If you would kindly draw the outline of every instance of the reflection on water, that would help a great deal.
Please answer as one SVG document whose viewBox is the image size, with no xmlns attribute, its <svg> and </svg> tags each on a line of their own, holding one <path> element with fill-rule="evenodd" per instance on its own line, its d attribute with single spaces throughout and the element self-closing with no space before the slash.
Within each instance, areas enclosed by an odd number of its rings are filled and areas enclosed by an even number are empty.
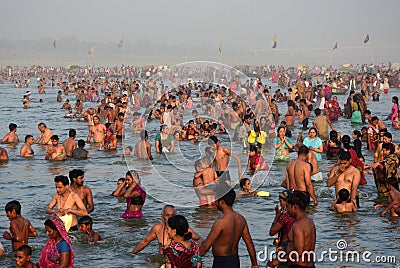
<svg viewBox="0 0 400 268">
<path fill-rule="evenodd" d="M 204 150 L 204 143 L 194 145 L 188 142 L 182 142 L 177 149 L 183 154 L 172 154 L 167 156 L 154 154 L 153 166 L 147 161 L 128 158 L 126 167 L 121 148 L 115 153 L 100 151 L 93 145 L 86 146 L 93 158 L 84 161 L 69 160 L 57 163 L 44 160 L 45 148 L 34 144 L 35 159 L 20 159 L 18 155 L 21 144 L 15 145 L 3 145 L 9 151 L 10 161 L 6 164 L 0 164 L 0 208 L 10 200 L 17 199 L 22 203 L 22 215 L 29 219 L 38 231 L 40 237 L 29 239 L 34 248 L 32 260 L 36 262 L 47 239 L 43 224 L 47 217 L 45 210 L 55 191 L 53 180 L 56 175 L 67 175 L 69 170 L 76 168 L 85 169 L 85 184 L 91 187 L 94 195 L 95 209 L 91 215 L 94 220 L 94 229 L 100 232 L 105 241 L 95 246 L 83 244 L 74 239 L 73 245 L 76 255 L 76 267 L 122 267 L 159 267 L 162 260 L 157 254 L 157 242 L 153 243 L 136 256 L 127 253 L 146 235 L 152 225 L 161 221 L 160 215 L 164 202 L 187 204 L 187 207 L 177 206 L 178 212 L 186 216 L 192 226 L 202 237 L 206 237 L 215 219 L 220 216 L 216 209 L 192 208 L 198 202 L 192 187 L 194 169 L 193 164 Z M 333 188 L 327 189 L 323 183 L 316 184 L 316 192 L 320 201 L 318 207 L 309 207 L 308 212 L 315 222 L 317 229 L 317 250 L 326 250 L 330 247 L 336 248 L 337 239 L 346 239 L 349 249 L 360 251 L 368 250 L 381 255 L 396 255 L 398 246 L 398 232 L 399 220 L 395 218 L 381 217 L 373 208 L 377 195 L 372 175 L 367 175 L 368 184 L 359 187 L 363 194 L 360 200 L 361 207 L 359 213 L 342 215 L 328 210 L 334 195 Z M 20 99 L 26 89 L 14 89 L 7 85 L 0 85 L 2 98 L 0 98 L 2 125 L 1 135 L 6 134 L 8 123 L 15 122 L 18 126 L 18 135 L 22 141 L 26 134 L 38 135 L 37 124 L 43 121 L 62 141 L 67 138 L 68 128 L 77 129 L 77 139 L 85 139 L 88 132 L 87 123 L 62 119 L 63 113 L 55 99 L 57 89 L 50 89 L 39 98 L 45 99 L 43 104 L 33 101 L 30 110 L 22 110 Z M 271 246 L 272 240 L 267 233 L 275 215 L 274 207 L 278 202 L 278 193 L 281 189 L 279 185 L 284 178 L 286 163 L 274 163 L 264 184 L 259 190 L 271 192 L 270 198 L 239 198 L 234 208 L 246 217 L 257 251 L 263 250 L 265 246 Z M 124 220 L 119 218 L 127 206 L 109 195 L 115 190 L 117 178 L 124 176 L 128 169 L 137 169 L 149 194 L 143 209 L 144 218 L 139 220 Z M 370 102 L 369 110 L 381 118 L 385 118 L 389 112 L 391 94 L 382 96 L 380 103 Z M 14 264 L 10 241 L 1 240 L 6 250 L 6 256 L 0 260 L 0 267 L 8 267 Z M 342 118 L 334 125 L 343 134 L 351 134 L 354 128 L 347 120 Z M 240 243 L 241 267 L 251 267 L 245 245 Z M 154 139 L 158 125 L 157 121 L 148 124 L 151 143 L 154 151 Z M 232 150 L 240 156 L 244 168 L 247 156 L 242 153 L 239 145 L 233 144 Z M 0 233 L 5 231 L 10 224 L 3 212 L 0 221 Z M 237 180 L 237 165 L 234 160 L 230 165 L 232 180 Z M 333 162 L 324 160 L 320 167 L 326 178 L 326 168 Z M 205 267 L 211 267 L 212 257 L 209 252 L 204 259 Z M 373 155 L 365 150 L 366 163 L 371 163 Z M 32 97 L 39 99 L 33 82 L 31 86 Z M 281 114 L 286 113 L 286 104 L 279 104 Z M 340 264 L 346 267 L 361 267 L 363 264 Z M 227 145 L 229 137 L 221 138 L 222 145 Z M 394 131 L 394 142 L 399 143 L 399 135 Z M 332 267 L 332 263 L 321 263 L 317 266 Z M 346 96 L 339 96 L 339 101 L 342 105 Z M 131 145 L 137 140 L 138 136 L 132 136 Z M 293 133 L 297 133 L 302 130 L 296 127 Z M 271 157 L 271 152 L 266 152 L 265 157 Z M 179 169 L 174 168 L 175 163 L 179 163 Z M 79 237 L 79 233 L 73 235 Z"/>
</svg>

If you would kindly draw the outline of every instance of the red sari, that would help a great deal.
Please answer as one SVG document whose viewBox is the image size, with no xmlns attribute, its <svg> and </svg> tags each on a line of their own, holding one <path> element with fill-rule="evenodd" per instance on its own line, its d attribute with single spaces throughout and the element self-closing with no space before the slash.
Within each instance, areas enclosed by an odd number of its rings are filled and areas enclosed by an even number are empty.
<svg viewBox="0 0 400 268">
<path fill-rule="evenodd" d="M 60 253 L 58 252 L 57 245 L 55 240 L 50 238 L 47 242 L 41 253 L 40 258 L 38 264 L 40 268 L 55 268 L 60 265 L 61 257 Z M 55 227 L 56 225 L 57 230 L 64 240 L 66 241 L 70 248 L 69 257 L 70 259 L 68 268 L 74 268 L 74 254 L 71 241 L 65 228 L 64 222 L 58 217 L 53 217 L 49 219 L 54 223 Z"/>
</svg>

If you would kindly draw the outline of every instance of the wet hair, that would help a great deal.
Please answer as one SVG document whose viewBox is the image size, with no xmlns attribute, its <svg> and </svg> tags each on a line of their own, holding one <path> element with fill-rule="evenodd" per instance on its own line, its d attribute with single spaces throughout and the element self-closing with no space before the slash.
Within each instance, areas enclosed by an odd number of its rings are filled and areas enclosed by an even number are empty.
<svg viewBox="0 0 400 268">
<path fill-rule="evenodd" d="M 69 137 L 75 137 L 76 135 L 76 130 L 74 129 L 70 129 L 69 132 Z"/>
<path fill-rule="evenodd" d="M 54 135 L 52 136 L 51 136 L 50 140 L 55 140 L 59 141 L 59 139 L 58 135 Z"/>
<path fill-rule="evenodd" d="M 184 238 L 184 240 L 190 240 L 192 237 L 192 233 L 188 231 L 189 227 L 187 219 L 184 216 L 180 215 L 174 215 L 168 219 L 168 225 L 171 229 L 176 230 L 176 234 Z"/>
<path fill-rule="evenodd" d="M 28 139 L 32 137 L 33 139 L 33 136 L 31 135 L 26 135 L 25 137 L 25 141 L 26 143 Z"/>
<path fill-rule="evenodd" d="M 254 145 L 250 145 L 249 151 L 252 152 L 256 152 L 257 154 L 258 150 L 257 147 Z"/>
<path fill-rule="evenodd" d="M 290 194 L 287 200 L 287 203 L 291 205 L 297 205 L 300 209 L 304 211 L 306 208 L 307 201 L 306 197 L 304 193 L 297 191 L 295 191 L 291 194 Z"/>
<path fill-rule="evenodd" d="M 91 226 L 93 223 L 93 221 L 91 217 L 89 216 L 84 216 L 80 218 L 78 223 L 79 225 L 83 224 L 88 225 L 90 224 Z"/>
<path fill-rule="evenodd" d="M 251 181 L 250 180 L 249 178 L 243 178 L 240 182 L 240 187 L 242 190 L 247 181 Z"/>
<path fill-rule="evenodd" d="M 390 143 L 386 143 L 382 144 L 382 149 L 385 149 L 390 151 L 390 154 L 393 154 L 395 151 L 394 145 L 393 144 L 389 142 Z"/>
<path fill-rule="evenodd" d="M 45 123 L 42 122 L 38 124 L 38 127 L 42 126 L 46 128 L 47 127 Z"/>
<path fill-rule="evenodd" d="M 376 116 L 374 116 L 371 118 L 371 122 L 378 120 L 380 119 Z"/>
<path fill-rule="evenodd" d="M 44 225 L 49 227 L 55 231 L 59 232 L 58 231 L 58 230 L 54 223 L 49 219 L 47 219 L 44 223 Z"/>
<path fill-rule="evenodd" d="M 360 138 L 362 135 L 360 131 L 358 130 L 354 130 L 353 133 L 356 137 L 357 135 L 357 138 Z"/>
<path fill-rule="evenodd" d="M 133 147 L 132 146 L 128 146 L 124 149 L 129 149 L 132 153 Z"/>
<path fill-rule="evenodd" d="M 74 180 L 72 179 L 78 178 L 76 177 L 82 176 L 84 175 L 84 171 L 79 169 L 74 169 L 70 171 L 69 174 L 69 179 L 71 180 L 71 184 L 72 184 Z"/>
<path fill-rule="evenodd" d="M 213 145 L 218 143 L 218 138 L 215 136 L 213 135 L 209 137 L 208 141 L 208 145 Z"/>
<path fill-rule="evenodd" d="M 347 189 L 343 188 L 344 189 L 339 190 L 338 194 L 339 198 L 339 200 L 343 201 L 347 201 L 349 199 L 350 195 L 349 191 Z"/>
<path fill-rule="evenodd" d="M 167 126 L 168 125 L 164 124 L 160 126 L 160 132 L 162 132 Z"/>
<path fill-rule="evenodd" d="M 14 123 L 10 123 L 9 126 L 9 130 L 12 131 L 16 129 L 17 127 L 18 126 Z"/>
<path fill-rule="evenodd" d="M 26 245 L 24 245 L 20 246 L 20 247 L 16 249 L 16 251 L 21 252 L 23 252 L 25 256 L 31 256 L 32 254 L 32 250 L 30 246 Z"/>
<path fill-rule="evenodd" d="M 392 186 L 393 187 L 398 191 L 399 191 L 398 179 L 397 181 L 396 177 L 389 177 L 386 181 L 387 184 Z"/>
<path fill-rule="evenodd" d="M 54 182 L 56 183 L 60 182 L 65 186 L 69 185 L 69 180 L 67 176 L 61 175 L 59 175 L 54 178 Z"/>
<path fill-rule="evenodd" d="M 236 196 L 235 190 L 225 183 L 220 183 L 220 184 L 215 190 L 216 193 L 219 201 L 223 200 L 228 206 L 232 207 L 234 203 Z"/>
<path fill-rule="evenodd" d="M 163 208 L 162 210 L 162 214 L 164 214 L 165 210 L 168 208 L 170 208 L 176 210 L 174 206 L 170 204 L 166 204 Z"/>
<path fill-rule="evenodd" d="M 79 139 L 81 140 L 78 140 L 78 146 L 79 148 L 83 148 L 85 145 L 85 141 L 83 139 Z"/>
<path fill-rule="evenodd" d="M 124 116 L 126 115 L 122 112 L 119 112 L 118 114 L 118 118 L 120 116 Z"/>
<path fill-rule="evenodd" d="M 383 135 L 383 137 L 386 137 L 390 139 L 391 141 L 392 139 L 392 134 L 389 132 L 384 132 Z"/>
<path fill-rule="evenodd" d="M 321 114 L 321 109 L 320 108 L 316 108 L 315 111 L 314 111 L 316 116 L 322 115 Z"/>
<path fill-rule="evenodd" d="M 371 115 L 371 111 L 369 110 L 365 110 L 364 115 Z"/>
<path fill-rule="evenodd" d="M 14 209 L 16 213 L 18 215 L 22 214 L 21 213 L 21 205 L 19 201 L 15 200 L 8 202 L 5 207 L 5 211 L 8 212 L 12 212 Z"/>
<path fill-rule="evenodd" d="M 343 160 L 347 161 L 351 160 L 351 155 L 349 151 L 341 150 L 339 153 L 339 160 Z"/>
<path fill-rule="evenodd" d="M 307 155 L 309 153 L 309 149 L 308 147 L 304 145 L 300 145 L 298 149 L 298 155 Z"/>
<path fill-rule="evenodd" d="M 342 139 L 341 140 L 342 143 L 344 148 L 349 149 L 351 148 L 350 143 L 350 136 L 348 135 L 343 135 Z"/>
</svg>

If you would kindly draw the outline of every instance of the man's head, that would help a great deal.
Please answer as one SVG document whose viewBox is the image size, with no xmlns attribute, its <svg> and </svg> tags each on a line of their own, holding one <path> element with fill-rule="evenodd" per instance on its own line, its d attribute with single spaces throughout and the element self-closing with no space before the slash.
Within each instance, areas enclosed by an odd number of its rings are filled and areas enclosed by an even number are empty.
<svg viewBox="0 0 400 268">
<path fill-rule="evenodd" d="M 76 184 L 79 186 L 82 186 L 84 181 L 84 171 L 79 169 L 74 169 L 69 172 L 69 177 L 71 184 L 71 185 L 75 183 Z"/>
<path fill-rule="evenodd" d="M 300 145 L 298 148 L 298 156 L 307 156 L 309 152 L 309 148 L 308 147 L 304 145 Z"/>
<path fill-rule="evenodd" d="M 31 143 L 31 146 L 34 142 L 34 139 L 32 135 L 26 135 L 25 138 L 25 142 L 30 143 Z"/>
<path fill-rule="evenodd" d="M 162 217 L 163 222 L 166 223 L 170 217 L 171 217 L 178 214 L 174 206 L 169 204 L 168 204 L 163 207 L 161 215 Z"/>
<path fill-rule="evenodd" d="M 57 194 L 61 195 L 65 193 L 69 188 L 69 181 L 68 177 L 61 175 L 57 176 L 56 176 L 54 180 L 57 193 Z"/>
<path fill-rule="evenodd" d="M 15 123 L 11 123 L 10 122 L 9 127 L 10 132 L 16 130 L 17 129 L 17 125 Z"/>
<path fill-rule="evenodd" d="M 79 139 L 81 140 L 78 140 L 78 147 L 80 148 L 84 148 L 85 144 L 85 141 L 83 139 Z"/>
<path fill-rule="evenodd" d="M 392 140 L 392 134 L 389 132 L 384 132 L 383 134 L 382 132 L 383 139 L 383 143 L 390 143 Z"/>
<path fill-rule="evenodd" d="M 89 216 L 84 216 L 80 218 L 78 224 L 80 229 L 82 233 L 85 233 L 92 230 L 92 226 L 93 222 L 92 218 Z"/>
<path fill-rule="evenodd" d="M 228 185 L 225 183 L 220 183 L 220 184 L 215 190 L 217 197 L 217 208 L 222 211 L 225 206 L 232 207 L 236 198 L 236 194 L 234 190 Z"/>
<path fill-rule="evenodd" d="M 21 213 L 21 205 L 19 201 L 15 200 L 8 202 L 5 207 L 5 211 L 7 214 L 8 217 L 8 214 L 13 212 L 14 210 L 16 215 L 20 215 Z"/>
<path fill-rule="evenodd" d="M 52 135 L 50 139 L 53 145 L 58 145 L 59 139 L 58 135 Z"/>
<path fill-rule="evenodd" d="M 16 249 L 15 253 L 15 257 L 16 267 L 19 268 L 28 267 L 28 266 L 30 262 L 32 251 L 30 246 L 26 245 L 23 245 Z"/>
<path fill-rule="evenodd" d="M 341 150 L 339 153 L 339 162 L 342 168 L 342 169 L 346 169 L 350 166 L 351 162 L 351 155 L 349 151 Z"/>
<path fill-rule="evenodd" d="M 208 141 L 208 145 L 211 147 L 216 147 L 218 143 L 218 138 L 215 136 L 213 135 L 209 137 Z"/>
<path fill-rule="evenodd" d="M 395 177 L 391 177 L 389 178 L 388 178 L 386 182 L 387 182 L 388 188 L 390 191 L 393 187 L 394 188 L 398 191 L 399 191 L 399 187 L 397 178 Z"/>
<path fill-rule="evenodd" d="M 300 212 L 304 212 L 306 208 L 307 204 L 307 200 L 305 194 L 303 193 L 298 191 L 295 191 L 291 194 L 290 194 L 287 200 L 287 209 L 290 216 L 294 217 Z"/>
<path fill-rule="evenodd" d="M 70 129 L 69 132 L 69 137 L 76 137 L 76 130 L 74 129 Z"/>
</svg>

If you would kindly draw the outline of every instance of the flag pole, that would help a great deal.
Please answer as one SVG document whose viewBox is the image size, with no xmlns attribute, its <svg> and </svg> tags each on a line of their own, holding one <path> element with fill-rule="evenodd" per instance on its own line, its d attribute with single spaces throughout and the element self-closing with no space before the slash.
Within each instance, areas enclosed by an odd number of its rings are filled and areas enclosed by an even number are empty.
<svg viewBox="0 0 400 268">
<path fill-rule="evenodd" d="M 326 59 L 327 63 L 327 67 L 328 69 L 331 64 L 327 50 L 326 46 L 325 37 L 324 39 L 324 34 L 322 35 L 324 47 L 324 52 Z"/>
</svg>

